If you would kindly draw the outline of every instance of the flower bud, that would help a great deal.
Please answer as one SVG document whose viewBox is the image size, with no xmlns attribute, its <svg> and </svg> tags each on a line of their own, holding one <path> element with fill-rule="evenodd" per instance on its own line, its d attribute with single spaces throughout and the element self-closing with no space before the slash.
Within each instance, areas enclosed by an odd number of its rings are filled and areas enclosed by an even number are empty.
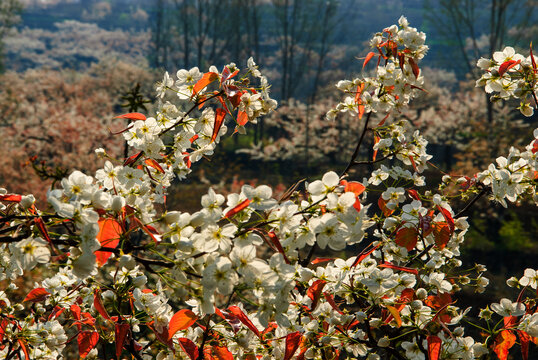
<svg viewBox="0 0 538 360">
<path fill-rule="evenodd" d="M 390 344 L 390 338 L 389 340 L 388 336 L 384 336 L 378 340 L 377 345 L 380 347 L 388 347 Z"/>
</svg>

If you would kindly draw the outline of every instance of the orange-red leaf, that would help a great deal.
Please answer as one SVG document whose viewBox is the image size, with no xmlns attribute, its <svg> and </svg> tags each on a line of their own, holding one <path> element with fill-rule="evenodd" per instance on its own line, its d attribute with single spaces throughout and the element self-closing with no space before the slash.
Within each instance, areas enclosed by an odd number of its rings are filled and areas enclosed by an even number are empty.
<svg viewBox="0 0 538 360">
<path fill-rule="evenodd" d="M 417 64 L 414 60 L 414 59 L 410 57 L 409 56 L 408 61 L 412 69 L 414 75 L 416 79 L 419 75 L 420 74 L 420 70 Z"/>
<path fill-rule="evenodd" d="M 374 145 L 375 145 L 382 139 L 379 136 L 375 135 L 374 136 Z M 377 156 L 378 150 L 379 149 L 375 149 L 373 152 L 372 161 L 375 161 Z"/>
<path fill-rule="evenodd" d="M 260 332 L 243 311 L 237 306 L 231 306 L 229 307 L 228 307 L 227 311 L 235 316 L 240 321 L 252 331 L 259 337 L 261 336 Z"/>
<path fill-rule="evenodd" d="M 532 338 L 530 335 L 523 331 L 519 330 L 517 330 L 517 332 L 519 336 L 521 347 L 522 359 L 524 360 L 528 360 L 529 344 L 529 343 Z"/>
<path fill-rule="evenodd" d="M 111 218 L 101 218 L 98 222 L 99 228 L 99 232 L 97 236 L 97 239 L 100 243 L 102 247 L 116 248 L 118 246 L 122 232 L 122 228 L 120 224 L 115 220 Z M 100 266 L 104 265 L 112 254 L 112 253 L 108 251 L 104 251 L 97 250 L 95 253 L 98 265 Z"/>
<path fill-rule="evenodd" d="M 146 120 L 146 116 L 145 115 L 140 113 L 135 112 L 133 113 L 129 113 L 121 115 L 114 117 L 115 118 L 122 118 L 132 120 L 140 120 L 144 121 Z"/>
<path fill-rule="evenodd" d="M 197 360 L 199 357 L 199 352 L 198 348 L 194 342 L 187 338 L 179 338 L 178 341 L 180 345 L 184 352 L 188 355 L 191 360 Z"/>
<path fill-rule="evenodd" d="M 451 234 L 454 232 L 455 228 L 455 223 L 453 218 L 450 212 L 446 209 L 439 206 L 437 206 L 438 209 L 442 214 L 445 219 L 445 220 L 449 227 Z"/>
<path fill-rule="evenodd" d="M 413 227 L 404 227 L 399 230 L 396 235 L 395 242 L 400 246 L 405 247 L 409 252 L 415 248 L 418 238 L 418 230 Z"/>
<path fill-rule="evenodd" d="M 169 323 L 169 328 L 168 335 L 170 340 L 177 331 L 184 330 L 188 328 L 194 324 L 198 319 L 195 313 L 188 309 L 182 309 L 174 314 Z"/>
<path fill-rule="evenodd" d="M 165 172 L 164 170 L 156 160 L 149 158 L 148 157 L 145 161 L 144 160 L 145 164 L 153 168 L 162 173 L 166 173 Z"/>
<path fill-rule="evenodd" d="M 436 246 L 441 249 L 443 249 L 446 245 L 450 239 L 452 233 L 449 226 L 446 222 L 437 222 L 432 224 L 433 234 Z"/>
<path fill-rule="evenodd" d="M 345 180 L 342 180 L 340 184 L 345 186 L 344 191 L 347 192 L 352 192 L 357 196 L 358 196 L 364 192 L 366 188 L 363 184 L 360 183 L 355 181 L 351 181 L 349 182 Z"/>
<path fill-rule="evenodd" d="M 318 279 L 308 288 L 307 293 L 308 297 L 312 300 L 311 308 L 312 312 L 316 307 L 320 297 L 322 290 L 326 283 L 326 281 L 321 279 Z"/>
<path fill-rule="evenodd" d="M 203 89 L 211 83 L 219 78 L 218 74 L 217 74 L 213 72 L 206 72 L 202 77 L 194 86 L 193 91 L 192 97 L 194 97 L 197 93 Z"/>
<path fill-rule="evenodd" d="M 289 334 L 286 336 L 284 360 L 288 360 L 292 358 L 299 346 L 300 342 L 302 338 L 302 334 L 301 333 L 297 331 Z"/>
<path fill-rule="evenodd" d="M 23 302 L 30 301 L 35 302 L 39 302 L 44 300 L 51 294 L 48 292 L 43 288 L 37 288 L 30 291 L 23 301 Z"/>
<path fill-rule="evenodd" d="M 533 146 L 531 150 L 534 155 L 537 151 L 538 153 L 538 140 L 535 140 L 532 145 Z"/>
<path fill-rule="evenodd" d="M 395 211 L 390 209 L 386 206 L 387 202 L 380 196 L 378 201 L 378 205 L 379 207 L 382 211 L 385 216 L 389 216 Z"/>
<path fill-rule="evenodd" d="M 240 126 L 244 126 L 248 121 L 248 115 L 246 112 L 242 111 L 238 111 L 237 122 L 238 125 Z"/>
<path fill-rule="evenodd" d="M 512 68 L 517 65 L 522 61 L 520 60 L 517 61 L 513 60 L 508 60 L 501 64 L 499 68 L 499 76 L 503 76 L 504 74 L 505 73 Z"/>
<path fill-rule="evenodd" d="M 354 262 L 351 267 L 355 267 L 357 265 L 363 260 L 367 257 L 381 245 L 381 243 L 380 243 L 368 251 L 364 251 L 364 249 L 359 256 L 358 256 Z"/>
<path fill-rule="evenodd" d="M 438 360 L 440 357 L 442 341 L 438 336 L 433 335 L 429 335 L 427 338 L 428 350 L 428 356 L 429 360 Z"/>
<path fill-rule="evenodd" d="M 19 202 L 22 200 L 22 196 L 21 195 L 13 194 L 7 194 L 3 195 L 0 195 L 0 201 Z"/>
<path fill-rule="evenodd" d="M 389 262 L 385 262 L 383 263 L 378 265 L 378 267 L 385 268 L 390 268 L 396 270 L 402 271 L 418 275 L 418 270 L 412 268 L 400 266 L 395 265 Z"/>
<path fill-rule="evenodd" d="M 95 289 L 94 294 L 94 300 L 93 304 L 95 308 L 102 317 L 106 319 L 110 320 L 110 317 L 107 312 L 102 302 L 100 291 L 99 289 Z"/>
<path fill-rule="evenodd" d="M 364 61 L 363 66 L 362 68 L 364 69 L 367 64 L 372 58 L 375 54 L 374 52 L 369 52 L 366 57 Z"/>
<path fill-rule="evenodd" d="M 389 305 L 385 305 L 386 307 L 389 311 L 392 316 L 392 317 L 388 317 L 386 321 L 384 322 L 388 323 L 394 318 L 397 324 L 397 327 L 401 327 L 402 323 L 399 310 L 394 307 Z"/>
<path fill-rule="evenodd" d="M 498 335 L 495 340 L 493 347 L 494 352 L 496 353 L 500 360 L 507 360 L 508 356 L 509 350 L 516 342 L 516 336 L 509 330 L 503 330 Z"/>
<path fill-rule="evenodd" d="M 343 313 L 338 306 L 335 301 L 333 295 L 328 292 L 323 292 L 324 296 L 329 304 L 330 304 L 332 308 L 340 314 L 343 315 Z"/>
<path fill-rule="evenodd" d="M 224 217 L 227 218 L 229 218 L 246 208 L 250 204 L 250 200 L 248 199 L 246 199 L 240 203 L 226 213 Z"/>
<path fill-rule="evenodd" d="M 212 347 L 213 353 L 213 358 L 217 360 L 233 360 L 233 354 L 225 347 L 214 346 Z"/>
<path fill-rule="evenodd" d="M 275 247 L 279 253 L 281 253 L 286 263 L 286 264 L 290 264 L 290 262 L 276 234 L 272 231 L 270 232 L 267 233 L 267 234 L 271 242 Z"/>
<path fill-rule="evenodd" d="M 31 359 L 29 355 L 28 347 L 26 342 L 22 339 L 19 339 L 17 340 L 25 356 L 25 359 Z"/>
<path fill-rule="evenodd" d="M 99 334 L 95 331 L 91 331 L 87 330 L 79 333 L 77 337 L 78 347 L 79 351 L 79 355 L 81 359 L 85 358 L 88 354 L 97 344 L 99 340 Z"/>
<path fill-rule="evenodd" d="M 407 190 L 409 194 L 413 199 L 418 200 L 420 201 L 420 197 L 417 191 L 412 189 L 409 189 Z"/>
<path fill-rule="evenodd" d="M 312 266 L 313 265 L 316 265 L 320 263 L 332 261 L 336 258 L 317 258 L 311 261 Z"/>
<path fill-rule="evenodd" d="M 211 142 L 215 141 L 222 126 L 224 119 L 226 115 L 226 111 L 222 108 L 217 108 L 215 112 L 215 120 L 213 132 L 211 140 Z"/>
<path fill-rule="evenodd" d="M 126 340 L 127 338 L 128 331 L 130 330 L 130 325 L 126 323 L 116 323 L 115 326 L 115 337 L 116 357 L 119 359 Z"/>
<path fill-rule="evenodd" d="M 141 151 L 125 159 L 123 165 L 125 166 L 129 166 L 133 164 L 143 155 L 143 151 Z"/>
</svg>

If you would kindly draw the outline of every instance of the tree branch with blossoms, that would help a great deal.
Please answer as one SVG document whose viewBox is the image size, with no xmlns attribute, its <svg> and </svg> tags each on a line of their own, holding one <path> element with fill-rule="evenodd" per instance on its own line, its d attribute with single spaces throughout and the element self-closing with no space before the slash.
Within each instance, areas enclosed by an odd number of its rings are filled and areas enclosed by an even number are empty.
<svg viewBox="0 0 538 360">
<path fill-rule="evenodd" d="M 497 357 L 505 360 L 517 343 L 525 357 L 538 336 L 538 316 L 535 310 L 538 276 L 535 269 L 526 269 L 522 277 L 508 279 L 508 285 L 523 289 L 516 300 L 502 299 L 479 311 L 483 334 L 475 338 L 465 334 L 470 310 L 456 307 L 457 292 L 467 286 L 481 293 L 489 283 L 483 265 L 461 270 L 460 248 L 469 227 L 464 213 L 484 196 L 503 205 L 525 199 L 538 203 L 536 191 L 538 128 L 532 142 L 523 150 L 512 148 L 507 157 L 500 157 L 485 170 L 469 177 L 444 176 L 439 189 L 426 191 L 423 171 L 429 166 L 428 142 L 406 120 L 398 119 L 398 112 L 423 91 L 423 78 L 419 63 L 426 53 L 425 34 L 412 27 L 403 16 L 397 23 L 374 35 L 362 68 L 371 65 L 371 76 L 339 81 L 337 85 L 346 98 L 326 115 L 330 121 L 348 115 L 364 123 L 353 155 L 341 177 L 331 170 L 303 187 L 296 184 L 279 200 L 274 199 L 271 187 L 243 185 L 240 192 L 224 196 L 211 189 L 201 197 L 202 209 L 194 213 L 164 210 L 165 196 L 173 180 L 187 177 L 195 163 L 212 154 L 231 124 L 235 133 L 274 109 L 277 103 L 269 95 L 270 84 L 251 58 L 244 73 L 234 64 L 202 72 L 197 68 L 179 70 L 173 79 L 167 72 L 157 87 L 158 102 L 155 116 L 133 113 L 118 116 L 132 121 L 121 134 L 134 153 L 121 161 L 109 157 L 103 148 L 95 151 L 105 162 L 93 177 L 75 170 L 47 192 L 51 213 L 37 210 L 33 196 L 13 194 L 0 188 L 0 278 L 11 283 L 0 295 L 0 354 L 6 358 L 59 359 L 78 351 L 79 358 L 95 359 L 110 355 L 150 359 L 352 359 L 425 359 Z M 504 100 L 511 97 L 521 98 L 520 111 L 527 116 L 536 83 L 536 67 L 532 52 L 527 59 L 508 48 L 478 62 L 486 73 L 477 83 Z M 26 272 L 49 267 L 22 302 L 17 299 L 15 280 L 24 276 Z M 349 168 L 361 164 L 380 165 L 362 182 L 350 179 Z M 357 161 L 367 131 L 374 135 L 372 160 Z M 451 203 L 476 196 L 455 214 Z M 370 124 L 374 113 L 386 117 L 374 127 Z M 450 184 L 457 186 L 456 194 L 447 191 Z"/>
</svg>

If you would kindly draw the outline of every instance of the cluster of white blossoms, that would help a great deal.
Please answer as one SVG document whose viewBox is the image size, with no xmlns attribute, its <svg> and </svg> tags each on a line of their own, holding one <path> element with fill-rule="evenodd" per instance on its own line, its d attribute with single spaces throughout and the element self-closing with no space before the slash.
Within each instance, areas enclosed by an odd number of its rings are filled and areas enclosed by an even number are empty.
<svg viewBox="0 0 538 360">
<path fill-rule="evenodd" d="M 212 66 L 205 74 L 197 68 L 178 71 L 176 81 L 167 74 L 157 86 L 159 108 L 154 118 L 135 113 L 119 116 L 131 121 L 122 134 L 135 153 L 123 161 L 111 159 L 102 148 L 96 152 L 107 160 L 93 177 L 76 170 L 49 192 L 50 215 L 37 210 L 31 197 L 12 194 L 0 188 L 0 265 L 4 278 L 14 279 L 50 260 L 52 264 L 21 304 L 16 301 L 15 285 L 0 293 L 0 353 L 4 358 L 49 359 L 64 358 L 76 351 L 81 359 L 128 355 L 140 359 L 341 359 L 345 358 L 470 359 L 494 352 L 503 359 L 517 334 L 522 344 L 538 334 L 538 319 L 531 306 L 536 296 L 501 301 L 479 312 L 482 319 L 489 322 L 494 314 L 505 319 L 488 323 L 489 338 L 478 340 L 466 335 L 463 325 L 469 310 L 456 307 L 455 293 L 467 285 L 481 293 L 488 284 L 483 265 L 462 271 L 459 248 L 470 225 L 449 203 L 453 195 L 440 191 L 418 191 L 426 184 L 422 173 L 430 159 L 424 138 L 406 122 L 388 118 L 366 130 L 374 134 L 373 163 L 391 159 L 392 164 L 382 165 L 360 183 L 330 170 L 318 180 L 293 186 L 279 199 L 274 198 L 271 187 L 244 185 L 240 192 L 223 196 L 210 189 L 201 199 L 202 210 L 192 213 L 164 210 L 165 194 L 175 176 L 182 180 L 190 171 L 191 164 L 212 153 L 231 118 L 237 131 L 273 109 L 277 103 L 269 97 L 267 81 L 250 58 L 244 75 L 232 63 L 220 72 Z M 411 99 L 422 85 L 418 61 L 426 54 L 425 35 L 410 27 L 404 17 L 371 40 L 380 55 L 376 76 L 338 84 L 349 95 L 331 114 L 349 112 L 368 125 L 371 113 L 397 110 Z M 524 151 L 514 150 L 471 180 L 444 178 L 443 185 L 449 181 L 469 183 L 459 195 L 489 191 L 497 201 L 515 201 L 526 195 L 536 196 L 538 129 L 534 134 L 536 138 Z M 529 269 L 512 284 L 536 290 L 536 271 Z M 361 165 L 354 155 L 349 166 Z"/>
<path fill-rule="evenodd" d="M 399 20 L 397 25 L 392 25 L 374 36 L 370 42 L 371 47 L 375 49 L 374 52 L 369 53 L 365 61 L 364 66 L 376 55 L 378 60 L 375 72 L 375 76 L 341 81 L 337 83 L 337 88 L 347 94 L 346 98 L 327 114 L 328 119 L 334 120 L 339 113 L 348 113 L 361 116 L 365 113 L 386 113 L 402 108 L 420 93 L 424 80 L 420 73 L 418 61 L 423 58 L 429 48 L 425 44 L 426 35 L 415 28 L 409 26 L 407 19 L 402 16 Z"/>
<path fill-rule="evenodd" d="M 476 86 L 485 88 L 486 93 L 492 94 L 491 100 L 506 100 L 513 98 L 521 100 L 518 108 L 522 114 L 528 117 L 532 116 L 534 112 L 534 107 L 532 103 L 537 103 L 536 92 L 538 90 L 537 73 L 538 69 L 531 47 L 529 56 L 527 57 L 515 52 L 514 48 L 508 46 L 502 51 L 494 52 L 493 59 L 482 58 L 478 61 L 477 66 L 484 71 L 480 79 L 477 80 Z"/>
</svg>

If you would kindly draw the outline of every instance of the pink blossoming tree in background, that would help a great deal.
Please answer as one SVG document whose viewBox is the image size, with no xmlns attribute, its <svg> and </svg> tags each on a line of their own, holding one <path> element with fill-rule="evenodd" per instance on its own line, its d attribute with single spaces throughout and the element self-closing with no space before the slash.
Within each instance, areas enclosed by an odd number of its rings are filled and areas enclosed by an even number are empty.
<svg viewBox="0 0 538 360">
<path fill-rule="evenodd" d="M 158 101 L 155 117 L 132 112 L 119 117 L 131 121 L 121 134 L 130 146 L 129 157 L 120 160 L 104 146 L 95 150 L 105 163 L 91 176 L 75 170 L 47 193 L 51 212 L 37 210 L 33 195 L 20 195 L 0 188 L 0 263 L 2 279 L 13 281 L 32 269 L 43 268 L 46 275 L 24 298 L 18 298 L 14 282 L 0 292 L 0 355 L 6 359 L 108 358 L 165 359 L 442 359 L 505 358 L 518 347 L 525 359 L 538 336 L 537 290 L 538 274 L 531 268 L 506 283 L 521 290 L 517 299 L 501 299 L 482 309 L 459 309 L 455 299 L 460 288 L 470 286 L 481 292 L 488 284 L 482 264 L 462 270 L 458 252 L 468 227 L 465 212 L 482 196 L 504 205 L 525 198 L 538 204 L 536 189 L 538 130 L 533 131 L 535 139 L 523 149 L 510 148 L 509 153 L 473 176 L 454 178 L 446 175 L 437 191 L 426 191 L 423 172 L 428 166 L 427 141 L 410 123 L 398 116 L 413 98 L 423 93 L 423 77 L 418 64 L 426 53 L 425 36 L 402 19 L 374 36 L 363 66 L 375 67 L 375 75 L 337 82 L 345 98 L 327 114 L 327 121 L 337 121 L 342 114 L 356 120 L 361 129 L 344 172 L 326 172 L 320 180 L 294 185 L 276 200 L 270 187 L 246 185 L 225 197 L 210 190 L 201 198 L 202 210 L 191 214 L 166 208 L 165 196 L 174 178 L 184 179 L 199 160 L 211 155 L 231 123 L 235 133 L 273 111 L 277 104 L 269 95 L 269 84 L 251 58 L 242 73 L 234 64 L 202 72 L 197 68 L 179 71 L 174 79 L 167 73 L 157 87 Z M 523 115 L 532 115 L 538 69 L 532 51 L 527 58 L 507 48 L 478 63 L 484 74 L 477 84 L 501 99 L 518 98 Z M 349 179 L 349 170 L 366 164 L 376 167 L 367 179 Z M 357 157 L 368 136 L 373 145 L 371 158 L 362 161 Z M 456 199 L 468 201 L 462 209 L 452 209 L 450 204 Z M 450 184 L 459 186 L 457 197 L 443 190 Z M 477 337 L 471 336 L 468 323 L 481 330 Z M 470 321 L 471 313 L 481 321 Z"/>
</svg>

